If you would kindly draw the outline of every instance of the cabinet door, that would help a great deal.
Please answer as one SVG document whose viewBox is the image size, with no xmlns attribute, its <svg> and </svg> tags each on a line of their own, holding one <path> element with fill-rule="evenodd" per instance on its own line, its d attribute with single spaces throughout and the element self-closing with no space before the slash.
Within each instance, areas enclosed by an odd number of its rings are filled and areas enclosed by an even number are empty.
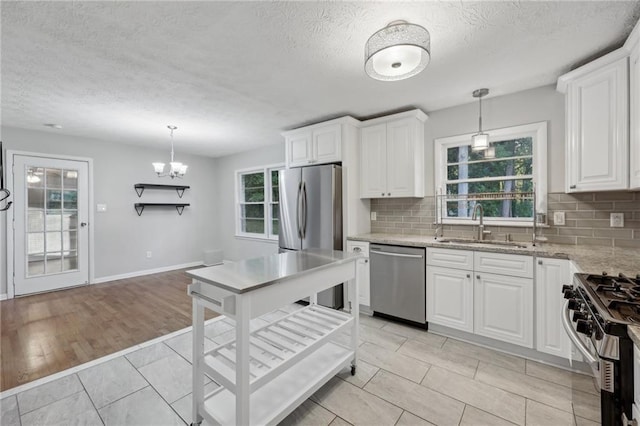
<svg viewBox="0 0 640 426">
<path fill-rule="evenodd" d="M 473 333 L 473 284 L 472 271 L 452 269 L 448 268 L 428 266 L 426 272 L 426 282 L 427 288 L 426 295 L 427 321 L 433 323 Z"/>
<path fill-rule="evenodd" d="M 569 261 L 562 259 L 538 258 L 536 264 L 536 350 L 565 358 L 571 357 L 571 343 L 562 325 L 561 311 L 564 300 L 561 289 L 563 285 L 572 283 L 569 271 Z"/>
<path fill-rule="evenodd" d="M 360 171 L 360 198 L 375 198 L 386 197 L 387 152 L 386 145 L 387 129 L 386 124 L 381 124 L 364 128 L 361 131 L 361 137 L 360 150 L 361 154 Z"/>
<path fill-rule="evenodd" d="M 630 109 L 630 173 L 630 189 L 640 189 L 640 40 L 633 50 L 630 57 Z"/>
<path fill-rule="evenodd" d="M 624 58 L 580 78 L 570 83 L 567 100 L 567 192 L 595 191 L 627 189 L 629 181 L 628 132 L 629 115 L 628 106 L 628 58 Z"/>
<path fill-rule="evenodd" d="M 515 277 L 484 273 L 476 274 L 474 282 L 474 332 L 480 335 L 530 348 L 533 348 L 533 280 L 529 278 Z"/>
<path fill-rule="evenodd" d="M 312 162 L 320 164 L 325 163 L 331 163 L 341 161 L 341 124 L 335 124 L 314 130 L 312 136 L 313 141 L 312 146 Z"/>
<path fill-rule="evenodd" d="M 386 173 L 387 179 L 387 196 L 392 197 L 403 197 L 418 196 L 415 194 L 416 182 L 415 158 L 416 152 L 415 148 L 416 138 L 416 120 L 412 118 L 389 122 L 387 125 L 387 167 Z"/>
<path fill-rule="evenodd" d="M 297 167 L 310 164 L 312 159 L 312 135 L 311 131 L 305 131 L 287 137 L 286 140 L 287 167 Z"/>
<path fill-rule="evenodd" d="M 370 307 L 370 277 L 368 255 L 369 257 L 369 243 L 365 242 L 347 241 L 347 252 L 357 252 L 365 254 L 368 258 L 363 261 L 358 263 L 358 271 L 360 275 L 359 300 L 360 305 Z"/>
</svg>

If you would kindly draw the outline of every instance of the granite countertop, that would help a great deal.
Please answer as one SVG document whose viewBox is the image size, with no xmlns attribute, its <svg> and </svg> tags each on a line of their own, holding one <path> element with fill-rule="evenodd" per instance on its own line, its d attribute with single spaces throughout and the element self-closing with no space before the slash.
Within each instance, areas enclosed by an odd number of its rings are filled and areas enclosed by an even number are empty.
<svg viewBox="0 0 640 426">
<path fill-rule="evenodd" d="M 245 293 L 284 280 L 352 261 L 362 255 L 338 251 L 313 249 L 301 251 L 288 252 L 238 261 L 226 264 L 186 271 L 188 275 L 199 281 L 216 286 L 235 293 Z"/>
<path fill-rule="evenodd" d="M 631 338 L 635 344 L 636 346 L 640 347 L 640 326 L 633 325 L 629 325 L 631 326 L 628 326 L 628 333 Z"/>
<path fill-rule="evenodd" d="M 444 242 L 438 241 L 432 237 L 398 234 L 371 233 L 348 237 L 348 240 L 397 245 L 421 247 L 434 247 L 492 252 L 514 254 L 530 255 L 539 257 L 569 259 L 573 261 L 582 272 L 599 273 L 606 271 L 611 274 L 622 273 L 633 277 L 640 272 L 640 249 L 598 246 L 582 246 L 559 244 L 537 243 L 535 247 L 530 243 L 507 246 L 476 243 L 454 242 Z"/>
</svg>

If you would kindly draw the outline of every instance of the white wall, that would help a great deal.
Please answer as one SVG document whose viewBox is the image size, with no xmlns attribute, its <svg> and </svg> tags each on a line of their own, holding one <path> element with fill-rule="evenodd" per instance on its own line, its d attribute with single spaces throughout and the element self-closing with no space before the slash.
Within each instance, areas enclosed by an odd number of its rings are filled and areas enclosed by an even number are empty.
<svg viewBox="0 0 640 426">
<path fill-rule="evenodd" d="M 93 227 L 95 239 L 95 279 L 193 262 L 202 261 L 202 253 L 204 249 L 215 247 L 218 198 L 216 192 L 215 159 L 206 157 L 199 157 L 181 154 L 178 146 L 176 152 L 177 159 L 189 165 L 189 170 L 184 179 L 158 178 L 153 171 L 151 161 L 168 161 L 170 151 L 168 144 L 159 143 L 163 148 L 158 150 L 116 143 L 74 137 L 51 131 L 42 132 L 3 127 L 2 132 L 3 147 L 7 150 L 14 150 L 92 158 L 94 167 L 94 202 L 107 204 L 107 212 L 95 213 Z M 136 183 L 152 183 L 175 184 L 179 183 L 191 186 L 179 200 L 175 191 L 159 191 L 147 190 L 140 199 L 132 187 Z M 146 209 L 140 217 L 135 213 L 134 202 L 178 202 L 178 200 L 191 203 L 180 217 L 174 209 Z M 3 256 L 1 293 L 6 293 L 6 264 Z M 146 259 L 146 251 L 152 251 L 152 259 Z"/>
<path fill-rule="evenodd" d="M 488 130 L 543 121 L 548 121 L 548 192 L 564 192 L 565 150 L 565 122 L 564 95 L 556 91 L 555 85 L 541 87 L 508 95 L 483 100 L 482 111 L 483 129 Z M 478 101 L 472 103 L 432 112 L 427 112 L 429 118 L 425 124 L 425 139 L 426 195 L 434 196 L 434 147 L 433 140 L 438 138 L 476 132 L 478 128 Z"/>
<path fill-rule="evenodd" d="M 228 260 L 236 260 L 276 253 L 278 249 L 277 241 L 260 241 L 252 239 L 235 238 L 235 217 L 236 213 L 235 198 L 235 170 L 278 164 L 284 164 L 285 160 L 284 139 L 281 144 L 274 145 L 259 149 L 215 159 L 215 179 L 218 197 L 217 210 L 218 225 L 216 246 L 215 248 L 223 250 L 223 257 Z"/>
</svg>

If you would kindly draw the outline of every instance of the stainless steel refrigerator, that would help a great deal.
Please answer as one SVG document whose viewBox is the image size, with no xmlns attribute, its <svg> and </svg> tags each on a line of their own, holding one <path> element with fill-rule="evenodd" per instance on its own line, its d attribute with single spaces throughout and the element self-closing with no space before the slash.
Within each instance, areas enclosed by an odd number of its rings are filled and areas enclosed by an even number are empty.
<svg viewBox="0 0 640 426">
<path fill-rule="evenodd" d="M 320 165 L 307 167 L 286 169 L 279 172 L 279 225 L 279 242 L 280 252 L 289 250 L 294 251 L 312 248 L 342 250 L 342 171 L 339 165 Z M 326 290 L 318 294 L 318 304 L 338 309 L 343 307 L 343 286 L 339 285 L 331 289 Z"/>
</svg>

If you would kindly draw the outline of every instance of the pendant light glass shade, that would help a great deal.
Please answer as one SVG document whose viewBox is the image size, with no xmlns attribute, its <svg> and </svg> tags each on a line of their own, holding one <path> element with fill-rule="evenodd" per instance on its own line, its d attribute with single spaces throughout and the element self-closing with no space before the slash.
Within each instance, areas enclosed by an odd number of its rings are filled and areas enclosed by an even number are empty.
<svg viewBox="0 0 640 426">
<path fill-rule="evenodd" d="M 365 71 L 372 78 L 385 81 L 394 81 L 409 78 L 421 72 L 430 63 L 430 33 L 421 26 L 401 21 L 395 21 L 373 34 L 368 40 L 365 46 Z"/>
<path fill-rule="evenodd" d="M 186 173 L 188 166 L 174 160 L 173 133 L 178 127 L 170 125 L 166 128 L 170 129 L 171 147 L 170 168 L 168 173 L 164 173 L 165 163 L 160 162 L 156 162 L 152 163 L 155 173 L 160 177 L 168 176 L 172 178 L 182 178 Z"/>
<path fill-rule="evenodd" d="M 480 151 L 485 150 L 489 148 L 489 134 L 482 132 L 482 106 L 481 99 L 489 93 L 489 89 L 484 88 L 473 91 L 473 97 L 479 98 L 479 128 L 478 132 L 472 136 L 472 142 L 471 146 L 473 151 Z"/>
<path fill-rule="evenodd" d="M 492 159 L 496 157 L 496 151 L 495 146 L 490 145 L 486 150 L 484 154 L 484 158 L 487 159 Z"/>
</svg>

